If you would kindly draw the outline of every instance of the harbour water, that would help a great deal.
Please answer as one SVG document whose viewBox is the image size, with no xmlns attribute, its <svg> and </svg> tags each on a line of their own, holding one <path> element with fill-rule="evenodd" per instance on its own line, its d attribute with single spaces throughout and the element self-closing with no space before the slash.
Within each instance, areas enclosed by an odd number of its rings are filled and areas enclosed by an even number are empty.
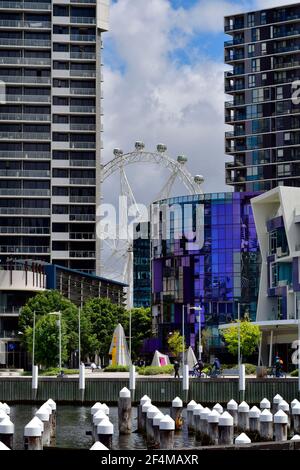
<svg viewBox="0 0 300 470">
<path fill-rule="evenodd" d="M 89 449 L 92 445 L 92 437 L 85 433 L 91 429 L 90 407 L 65 405 L 57 405 L 57 424 L 56 441 L 55 445 L 60 448 L 77 449 Z M 38 407 L 26 405 L 15 405 L 11 407 L 11 420 L 15 425 L 14 450 L 20 450 L 24 449 L 23 435 L 24 427 L 32 418 Z M 110 419 L 114 426 L 113 449 L 118 450 L 127 450 L 146 449 L 146 444 L 143 438 L 139 433 L 135 432 L 127 436 L 118 436 L 118 411 L 117 407 L 110 407 Z M 183 430 L 175 434 L 175 448 L 179 449 L 184 448 L 189 448 L 197 446 L 193 436 L 189 436 L 185 425 Z M 136 412 L 136 407 L 133 410 L 133 423 L 132 430 L 135 431 L 137 427 Z M 169 413 L 169 408 L 161 407 L 163 413 Z"/>
</svg>

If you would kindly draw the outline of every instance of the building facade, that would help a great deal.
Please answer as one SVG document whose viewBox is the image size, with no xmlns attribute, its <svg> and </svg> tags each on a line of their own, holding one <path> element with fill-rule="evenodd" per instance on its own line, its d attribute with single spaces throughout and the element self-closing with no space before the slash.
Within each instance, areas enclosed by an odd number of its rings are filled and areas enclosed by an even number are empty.
<svg viewBox="0 0 300 470">
<path fill-rule="evenodd" d="M 102 107 L 101 102 L 101 63 L 102 33 L 108 29 L 108 0 L 48 0 L 36 1 L 16 0 L 12 2 L 0 1 L 0 81 L 5 84 L 5 97 L 0 106 L 0 260 L 3 265 L 8 257 L 29 258 L 62 265 L 67 268 L 100 274 L 100 247 L 95 235 L 96 217 L 96 204 L 100 204 Z"/>
<path fill-rule="evenodd" d="M 278 187 L 253 199 L 252 204 L 259 242 L 261 248 L 262 264 L 257 314 L 256 321 L 263 333 L 261 353 L 261 359 L 264 365 L 272 365 L 274 355 L 278 352 L 283 359 L 286 366 L 292 366 L 293 342 L 298 339 L 298 321 L 300 310 L 300 188 Z"/>
<path fill-rule="evenodd" d="M 133 307 L 138 308 L 143 307 L 147 308 L 151 306 L 151 252 L 150 229 L 150 223 L 144 222 L 137 225 L 135 229 L 136 231 L 136 237 L 133 242 Z"/>
<path fill-rule="evenodd" d="M 219 351 L 222 346 L 218 328 L 220 324 L 231 322 L 237 318 L 239 302 L 241 306 L 241 315 L 255 321 L 256 315 L 260 268 L 260 255 L 251 205 L 251 199 L 255 193 L 217 193 L 169 199 L 158 203 L 159 215 L 152 228 L 157 237 L 152 240 L 152 282 L 154 327 L 159 338 L 160 346 L 164 352 L 167 348 L 167 337 L 174 330 L 182 331 L 182 318 L 184 314 L 187 345 L 198 349 L 199 319 L 203 328 L 207 328 L 210 333 L 209 342 L 210 353 Z M 190 233 L 197 237 L 201 231 L 200 245 L 189 244 Z M 170 227 L 170 237 L 165 239 L 163 235 L 165 225 Z M 171 210 L 174 205 L 183 208 L 179 216 Z M 197 209 L 201 205 L 204 218 L 197 220 Z M 198 312 L 188 307 L 202 307 L 200 319 Z M 162 210 L 166 205 L 169 211 Z"/>
<path fill-rule="evenodd" d="M 300 186 L 300 109 L 299 100 L 293 98 L 293 93 L 299 89 L 299 84 L 293 82 L 300 80 L 300 22 L 300 4 L 279 7 L 225 17 L 225 32 L 233 37 L 225 45 L 225 62 L 234 68 L 225 73 L 225 92 L 231 96 L 231 100 L 225 103 L 225 122 L 233 126 L 233 130 L 226 133 L 226 153 L 234 159 L 226 164 L 226 182 L 234 187 L 234 191 L 267 191 L 279 185 L 295 187 Z"/>
<path fill-rule="evenodd" d="M 0 265 L 0 367 L 27 367 L 27 355 L 22 348 L 21 339 L 18 329 L 18 319 L 21 309 L 31 297 L 42 291 L 55 289 L 80 308 L 88 299 L 100 297 L 109 298 L 114 304 L 125 305 L 125 284 L 105 279 L 97 276 L 56 265 L 40 262 L 17 260 L 10 260 L 5 264 Z"/>
</svg>

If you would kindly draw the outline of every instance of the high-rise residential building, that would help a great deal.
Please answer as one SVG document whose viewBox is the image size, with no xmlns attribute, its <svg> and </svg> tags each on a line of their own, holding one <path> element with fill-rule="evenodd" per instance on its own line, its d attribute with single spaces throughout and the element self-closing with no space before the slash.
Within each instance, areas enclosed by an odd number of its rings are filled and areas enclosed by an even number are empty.
<svg viewBox="0 0 300 470">
<path fill-rule="evenodd" d="M 133 241 L 133 306 L 136 308 L 144 307 L 146 308 L 151 306 L 151 252 L 150 229 L 150 222 L 142 222 L 138 224 L 137 223 L 135 228 L 137 236 Z"/>
<path fill-rule="evenodd" d="M 225 62 L 234 69 L 225 73 L 225 92 L 233 97 L 225 106 L 226 123 L 234 126 L 232 131 L 226 133 L 226 154 L 233 156 L 233 161 L 226 164 L 226 182 L 234 187 L 234 191 L 266 191 L 280 185 L 300 187 L 300 106 L 297 91 L 300 85 L 294 82 L 300 79 L 300 3 L 225 17 L 225 32 L 233 37 L 225 43 Z M 296 91 L 295 99 L 291 98 Z"/>
<path fill-rule="evenodd" d="M 9 258 L 40 260 L 61 265 L 67 268 L 100 274 L 100 248 L 96 236 L 96 205 L 100 203 L 101 161 L 101 117 L 102 113 L 101 98 L 102 75 L 101 70 L 101 34 L 108 29 L 109 0 L 14 0 L 9 2 L 0 0 L 0 79 L 6 86 L 5 101 L 0 104 L 0 259 L 2 264 Z"/>
</svg>

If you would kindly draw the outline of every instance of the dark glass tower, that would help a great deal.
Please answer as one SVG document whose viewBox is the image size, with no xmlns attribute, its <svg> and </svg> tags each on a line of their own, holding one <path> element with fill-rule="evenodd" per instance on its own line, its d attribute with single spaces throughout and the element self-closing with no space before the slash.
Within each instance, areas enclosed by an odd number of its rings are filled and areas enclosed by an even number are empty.
<svg viewBox="0 0 300 470">
<path fill-rule="evenodd" d="M 233 70 L 225 73 L 225 91 L 233 98 L 225 104 L 225 119 L 227 124 L 233 125 L 233 130 L 226 133 L 226 153 L 233 157 L 233 161 L 226 164 L 226 183 L 235 187 L 234 191 L 267 191 L 279 185 L 292 186 L 300 186 L 300 105 L 291 98 L 298 84 L 292 84 L 300 78 L 300 3 L 292 5 L 225 17 L 225 32 L 233 37 L 225 43 L 225 63 L 233 66 Z"/>
</svg>

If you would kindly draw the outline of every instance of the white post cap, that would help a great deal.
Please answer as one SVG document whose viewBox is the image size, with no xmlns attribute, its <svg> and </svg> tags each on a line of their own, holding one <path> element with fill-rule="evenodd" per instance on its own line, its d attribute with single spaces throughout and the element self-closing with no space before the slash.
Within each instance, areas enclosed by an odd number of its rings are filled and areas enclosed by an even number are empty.
<svg viewBox="0 0 300 470">
<path fill-rule="evenodd" d="M 131 396 L 130 390 L 128 388 L 124 387 L 124 388 L 120 390 L 119 397 L 122 398 L 130 398 Z"/>
<path fill-rule="evenodd" d="M 0 434 L 7 434 L 9 435 L 14 434 L 14 425 L 11 421 L 9 417 L 8 417 L 4 419 L 0 422 Z"/>
<path fill-rule="evenodd" d="M 271 408 L 271 404 L 269 400 L 266 398 L 264 398 L 260 403 L 260 408 L 263 409 L 269 409 Z"/>
<path fill-rule="evenodd" d="M 273 416 L 271 412 L 267 409 L 264 409 L 261 414 L 260 417 L 260 422 L 272 422 L 273 420 Z"/>
<path fill-rule="evenodd" d="M 4 410 L 5 409 L 1 409 L 0 407 L 0 422 L 8 416 Z"/>
<path fill-rule="evenodd" d="M 175 422 L 169 415 L 165 415 L 163 419 L 160 421 L 159 425 L 159 429 L 162 430 L 171 430 L 169 431 L 175 430 Z"/>
<path fill-rule="evenodd" d="M 159 426 L 160 422 L 164 417 L 164 414 L 161 412 L 159 412 L 154 416 L 153 421 L 153 426 Z"/>
<path fill-rule="evenodd" d="M 244 400 L 238 407 L 238 412 L 245 413 L 249 412 L 250 407 L 249 406 Z"/>
<path fill-rule="evenodd" d="M 214 404 L 213 410 L 215 410 L 220 414 L 224 413 L 223 412 L 223 408 L 218 402 L 215 406 Z"/>
<path fill-rule="evenodd" d="M 205 408 L 203 408 L 200 413 L 200 419 L 203 420 L 207 420 L 209 415 L 210 414 L 212 410 L 211 410 L 207 407 Z"/>
<path fill-rule="evenodd" d="M 215 409 L 214 408 L 210 414 L 209 414 L 207 419 L 208 423 L 219 423 L 220 413 Z"/>
<path fill-rule="evenodd" d="M 290 410 L 289 404 L 284 400 L 283 400 L 279 403 L 278 407 L 280 411 L 280 409 L 286 412 Z"/>
<path fill-rule="evenodd" d="M 282 395 L 276 394 L 273 399 L 273 402 L 274 404 L 278 404 L 284 399 L 280 396 Z"/>
<path fill-rule="evenodd" d="M 159 412 L 158 408 L 152 405 L 149 409 L 148 407 L 147 414 L 147 418 L 152 419 L 153 419 L 155 415 Z"/>
<path fill-rule="evenodd" d="M 203 406 L 201 404 L 197 404 L 194 408 L 193 411 L 193 415 L 200 415 L 202 410 L 203 410 Z"/>
<path fill-rule="evenodd" d="M 3 402 L 2 407 L 8 416 L 9 414 L 10 416 L 10 409 L 9 405 L 6 404 L 8 403 L 4 403 Z"/>
<path fill-rule="evenodd" d="M 5 445 L 5 444 L 0 441 L 0 450 L 12 450 L 10 448 Z"/>
<path fill-rule="evenodd" d="M 142 411 L 143 413 L 147 412 L 149 408 L 153 406 L 151 402 L 147 402 L 143 404 L 142 407 Z"/>
<path fill-rule="evenodd" d="M 183 403 L 181 399 L 178 397 L 176 397 L 172 402 L 172 407 L 175 408 L 181 408 L 183 407 Z"/>
<path fill-rule="evenodd" d="M 235 445 L 240 445 L 249 444 L 251 443 L 251 439 L 244 433 L 241 433 L 235 440 Z"/>
<path fill-rule="evenodd" d="M 44 403 L 50 406 L 53 411 L 57 410 L 56 409 L 56 403 L 51 398 L 49 399 Z"/>
<path fill-rule="evenodd" d="M 48 407 L 41 406 L 36 412 L 35 415 L 36 416 L 42 421 L 49 421 L 50 417 L 50 413 Z"/>
<path fill-rule="evenodd" d="M 292 409 L 292 414 L 295 415 L 300 415 L 300 403 L 296 404 L 295 404 Z"/>
<path fill-rule="evenodd" d="M 93 446 L 89 449 L 92 450 L 109 450 L 105 445 L 98 441 L 93 444 Z"/>
<path fill-rule="evenodd" d="M 274 423 L 277 424 L 287 424 L 288 422 L 288 418 L 287 414 L 282 410 L 279 410 L 274 416 Z"/>
<path fill-rule="evenodd" d="M 187 405 L 187 411 L 192 411 L 197 405 L 197 403 L 193 400 L 191 400 Z"/>
<path fill-rule="evenodd" d="M 151 402 L 151 399 L 146 395 L 144 395 L 140 400 L 140 405 L 142 405 L 147 402 Z"/>
<path fill-rule="evenodd" d="M 105 419 L 101 421 L 101 422 L 97 427 L 97 434 L 104 435 L 113 435 L 114 431 L 114 427 L 112 423 L 109 420 Z"/>
<path fill-rule="evenodd" d="M 104 403 L 103 403 L 100 409 L 101 409 L 106 413 L 104 414 L 109 415 L 110 410 L 108 406 Z"/>
<path fill-rule="evenodd" d="M 42 431 L 41 427 L 33 418 L 24 428 L 24 436 L 27 437 L 41 437 L 42 433 Z"/>
<path fill-rule="evenodd" d="M 219 421 L 219 426 L 233 426 L 233 417 L 226 411 L 220 416 Z"/>
<path fill-rule="evenodd" d="M 255 406 L 253 406 L 249 411 L 249 418 L 259 418 L 261 414 L 261 411 Z"/>
<path fill-rule="evenodd" d="M 231 400 L 227 403 L 227 410 L 235 411 L 238 410 L 238 403 L 234 400 L 233 399 Z"/>
<path fill-rule="evenodd" d="M 107 416 L 103 410 L 98 410 L 93 416 L 93 423 L 96 425 L 99 420 L 100 420 L 107 417 Z"/>
<path fill-rule="evenodd" d="M 31 421 L 35 422 L 37 424 L 41 427 L 42 432 L 44 432 L 44 425 L 43 421 L 39 420 L 41 419 L 36 416 L 35 415 Z"/>
<path fill-rule="evenodd" d="M 101 406 L 102 406 L 100 402 L 96 402 L 91 408 L 91 415 L 95 414 L 97 411 L 97 410 L 101 408 Z"/>
<path fill-rule="evenodd" d="M 296 405 L 300 403 L 299 400 L 295 399 L 291 402 L 291 408 L 292 408 Z"/>
<path fill-rule="evenodd" d="M 300 441 L 300 436 L 296 434 L 297 435 L 294 435 L 291 439 L 291 441 Z"/>
</svg>

